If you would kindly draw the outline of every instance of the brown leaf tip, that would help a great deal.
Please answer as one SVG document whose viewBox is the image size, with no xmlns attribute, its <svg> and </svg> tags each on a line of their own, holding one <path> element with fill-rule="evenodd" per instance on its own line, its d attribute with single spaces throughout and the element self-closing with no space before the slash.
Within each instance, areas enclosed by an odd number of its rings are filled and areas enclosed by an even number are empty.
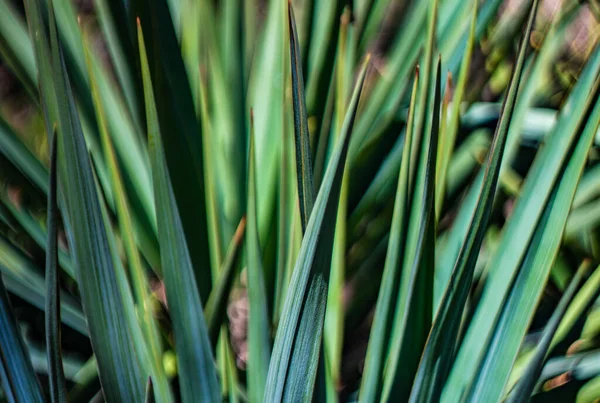
<svg viewBox="0 0 600 403">
<path fill-rule="evenodd" d="M 241 219 L 235 232 L 233 237 L 234 243 L 240 243 L 244 235 L 246 224 L 246 217 L 244 214 Z"/>
</svg>

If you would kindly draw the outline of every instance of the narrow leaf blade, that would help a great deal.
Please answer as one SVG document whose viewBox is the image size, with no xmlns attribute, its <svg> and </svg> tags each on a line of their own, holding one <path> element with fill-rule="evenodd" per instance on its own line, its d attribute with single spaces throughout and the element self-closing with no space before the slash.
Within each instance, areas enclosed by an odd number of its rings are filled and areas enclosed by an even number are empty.
<svg viewBox="0 0 600 403">
<path fill-rule="evenodd" d="M 251 116 L 248 176 L 248 234 L 246 238 L 249 311 L 248 336 L 248 390 L 249 400 L 259 402 L 264 394 L 269 366 L 269 361 L 271 353 L 271 340 L 269 328 L 270 321 L 268 313 L 268 306 L 266 295 L 264 275 L 258 229 L 256 179 L 256 170 L 253 125 L 253 120 Z"/>
<path fill-rule="evenodd" d="M 273 350 L 264 401 L 311 401 L 320 351 L 327 292 L 327 286 L 336 215 L 338 200 L 350 136 L 358 106 L 358 102 L 365 79 L 368 62 L 369 57 L 363 66 L 355 88 L 341 136 L 331 160 L 316 200 L 314 209 L 304 237 L 287 295 Z"/>
<path fill-rule="evenodd" d="M 46 297 L 45 320 L 46 341 L 50 383 L 50 395 L 53 403 L 62 403 L 67 401 L 67 392 L 61 352 L 60 301 L 58 255 L 58 246 L 57 242 L 58 232 L 58 219 L 59 215 L 57 201 L 57 136 L 55 131 L 51 141 L 50 174 L 50 182 L 48 200 L 48 238 L 46 252 L 46 284 L 47 292 Z"/>
<path fill-rule="evenodd" d="M 300 208 L 303 232 L 305 232 L 314 203 L 315 195 L 312 162 L 306 105 L 304 93 L 304 83 L 302 71 L 302 63 L 300 53 L 300 47 L 298 41 L 298 37 L 292 4 L 290 1 L 288 4 L 288 15 L 289 25 L 291 70 L 293 107 L 294 115 L 294 125 L 296 160 L 296 165 L 298 188 L 298 195 L 300 203 Z"/>
<path fill-rule="evenodd" d="M 199 293 L 197 288 L 192 264 L 177 204 L 172 190 L 163 149 L 159 124 L 141 26 L 138 24 L 138 35 L 148 127 L 153 179 L 155 194 L 161 260 L 168 304 L 170 309 L 175 337 L 175 345 L 178 355 L 177 361 L 182 401 L 187 403 L 196 401 L 211 402 L 220 400 L 220 389 Z"/>
</svg>

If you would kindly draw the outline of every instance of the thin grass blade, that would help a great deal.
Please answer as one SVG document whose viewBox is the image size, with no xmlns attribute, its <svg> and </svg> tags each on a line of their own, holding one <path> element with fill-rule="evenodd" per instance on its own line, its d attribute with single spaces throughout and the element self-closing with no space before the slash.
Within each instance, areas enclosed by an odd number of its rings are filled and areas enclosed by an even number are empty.
<svg viewBox="0 0 600 403">
<path fill-rule="evenodd" d="M 560 16 L 553 21 L 540 48 L 533 61 L 533 65 L 525 70 L 526 78 L 516 102 L 514 113 L 507 137 L 506 147 L 500 172 L 506 170 L 514 157 L 520 142 L 523 123 L 537 95 L 544 85 L 544 79 L 554 66 L 554 60 L 558 55 L 564 43 L 563 38 L 575 15 L 574 10 L 561 10 Z M 440 252 L 437 257 L 436 272 L 436 295 L 441 297 L 448 282 L 462 246 L 465 242 L 470 224 L 474 215 L 483 178 L 484 170 L 481 170 L 462 202 L 452 227 L 440 242 Z M 478 36 L 482 27 L 479 22 L 490 20 L 494 14 L 497 1 L 493 0 L 482 5 L 476 29 Z M 583 92 L 583 88 L 579 89 L 576 85 L 572 92 Z M 581 102 L 585 102 L 585 96 L 578 95 Z M 439 299 L 436 299 L 436 306 L 439 306 Z"/>
<path fill-rule="evenodd" d="M 5 205 L 8 218 L 9 220 L 14 219 L 14 223 L 16 223 L 42 248 L 46 248 L 47 242 L 47 231 L 31 212 L 24 206 L 18 206 L 11 203 L 10 200 L 4 200 L 0 197 L 0 206 Z M 59 247 L 58 255 L 59 261 L 61 267 L 69 277 L 75 279 L 75 271 L 71 257 L 66 249 Z M 8 224 L 12 226 L 14 224 L 10 223 Z"/>
</svg>

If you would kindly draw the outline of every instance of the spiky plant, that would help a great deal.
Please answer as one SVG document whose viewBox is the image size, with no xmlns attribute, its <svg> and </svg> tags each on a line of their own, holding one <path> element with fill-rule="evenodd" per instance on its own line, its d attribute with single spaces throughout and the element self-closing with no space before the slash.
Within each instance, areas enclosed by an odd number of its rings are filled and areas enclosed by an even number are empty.
<svg viewBox="0 0 600 403">
<path fill-rule="evenodd" d="M 597 225 L 600 221 L 598 153 L 594 147 L 600 135 L 600 50 L 597 24 L 590 30 L 574 69 L 565 70 L 565 47 L 573 40 L 572 27 L 582 13 L 598 13 L 597 1 L 564 0 L 546 19 L 536 19 L 540 1 L 523 1 L 517 10 L 499 12 L 501 0 L 354 0 L 225 0 L 94 0 L 92 13 L 80 13 L 72 0 L 0 1 L 0 54 L 30 103 L 28 118 L 19 120 L 5 103 L 0 112 L 0 151 L 4 184 L 0 196 L 0 377 L 4 400 L 12 402 L 67 401 L 155 402 L 454 402 L 595 401 L 600 397 L 600 317 Z M 44 332 L 28 315 L 44 309 Z M 43 147 L 31 147 L 40 127 L 46 128 Z"/>
</svg>

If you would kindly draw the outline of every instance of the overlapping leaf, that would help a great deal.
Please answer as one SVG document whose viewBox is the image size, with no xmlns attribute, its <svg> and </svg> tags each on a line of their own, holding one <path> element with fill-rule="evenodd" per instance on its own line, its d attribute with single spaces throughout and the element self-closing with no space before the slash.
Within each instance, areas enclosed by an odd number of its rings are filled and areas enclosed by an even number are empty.
<svg viewBox="0 0 600 403">
<path fill-rule="evenodd" d="M 275 340 L 264 399 L 266 401 L 311 401 L 321 346 L 321 339 L 326 305 L 327 287 L 330 265 L 337 206 L 346 155 L 360 95 L 366 75 L 367 62 L 365 62 L 355 88 L 340 139 L 331 160 L 316 200 L 314 209 L 306 231 L 292 277 Z"/>
</svg>

